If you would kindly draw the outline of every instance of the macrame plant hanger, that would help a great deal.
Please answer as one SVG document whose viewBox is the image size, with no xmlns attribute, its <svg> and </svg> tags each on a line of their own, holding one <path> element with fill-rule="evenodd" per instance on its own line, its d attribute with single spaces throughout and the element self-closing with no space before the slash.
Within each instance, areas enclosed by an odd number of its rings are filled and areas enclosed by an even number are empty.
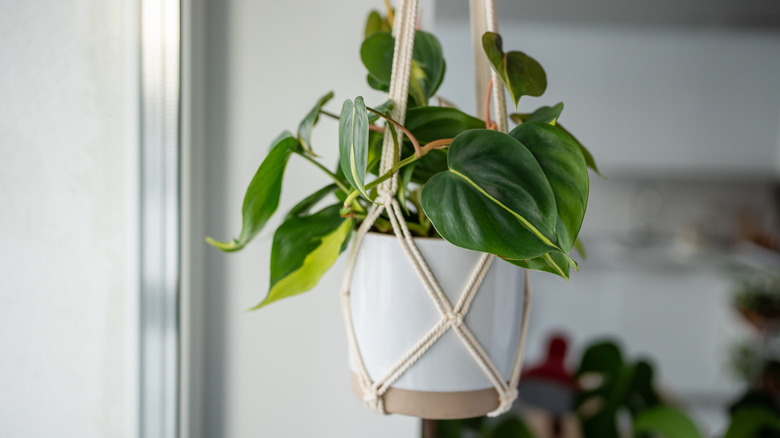
<svg viewBox="0 0 780 438">
<path fill-rule="evenodd" d="M 523 349 L 527 329 L 530 304 L 530 286 L 528 272 L 524 275 L 522 322 L 517 351 L 509 379 L 504 379 L 491 358 L 475 337 L 464 320 L 471 304 L 495 256 L 488 254 L 482 255 L 457 302 L 453 305 L 443 291 L 416 245 L 403 218 L 402 209 L 396 197 L 398 179 L 397 174 L 379 185 L 377 203 L 372 206 L 357 232 L 349 258 L 342 287 L 341 297 L 350 351 L 366 405 L 377 412 L 386 413 L 383 396 L 400 377 L 412 366 L 449 330 L 454 331 L 496 389 L 498 396 L 498 406 L 488 416 L 496 416 L 508 411 L 515 399 L 522 367 Z M 421 339 L 382 376 L 370 376 L 362 358 L 354 328 L 350 300 L 350 290 L 355 264 L 363 239 L 383 211 L 387 211 L 394 233 L 440 314 L 440 319 Z M 388 98 L 395 102 L 389 116 L 402 124 L 405 119 L 417 13 L 417 0 L 399 0 L 393 31 L 396 40 Z M 495 72 L 491 70 L 493 100 L 497 131 L 507 132 L 507 119 L 503 85 Z M 497 21 L 494 0 L 472 0 L 472 14 L 475 4 L 484 12 L 485 30 L 497 32 Z M 393 156 L 395 150 L 392 136 L 385 134 L 379 174 L 386 173 L 400 157 Z M 393 124 L 387 124 L 386 130 L 395 129 L 397 139 L 404 135 Z M 481 45 L 481 33 L 474 29 L 475 44 Z"/>
</svg>

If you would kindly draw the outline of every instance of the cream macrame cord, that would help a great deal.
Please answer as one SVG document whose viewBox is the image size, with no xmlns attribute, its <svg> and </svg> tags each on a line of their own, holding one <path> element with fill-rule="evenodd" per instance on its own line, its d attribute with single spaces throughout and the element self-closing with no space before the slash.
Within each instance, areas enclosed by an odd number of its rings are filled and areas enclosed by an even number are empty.
<svg viewBox="0 0 780 438">
<path fill-rule="evenodd" d="M 454 331 L 493 385 L 499 396 L 499 406 L 487 415 L 496 416 L 507 411 L 517 396 L 517 387 L 522 367 L 522 353 L 527 329 L 530 304 L 530 288 L 528 272 L 525 276 L 522 322 L 518 348 L 509 381 L 505 381 L 490 357 L 464 322 L 468 310 L 494 258 L 490 253 L 481 256 L 456 304 L 451 304 L 416 245 L 406 225 L 401 207 L 395 196 L 397 189 L 397 174 L 379 185 L 377 203 L 372 206 L 357 232 L 349 258 L 342 287 L 341 297 L 350 351 L 357 371 L 359 384 L 363 391 L 363 400 L 371 409 L 386 414 L 383 396 L 399 378 L 423 356 L 449 329 Z M 373 380 L 367 370 L 358 345 L 354 327 L 350 302 L 350 290 L 355 264 L 363 239 L 384 210 L 388 214 L 394 233 L 441 316 L 438 322 L 402 357 L 380 378 Z M 394 35 L 396 39 L 390 86 L 388 96 L 394 103 L 389 116 L 400 123 L 404 123 L 417 15 L 417 0 L 400 0 L 395 17 Z M 506 133 L 506 114 L 503 86 L 492 71 L 494 105 L 498 129 Z M 380 172 L 385 174 L 395 163 L 399 157 L 393 155 L 396 149 L 391 135 L 384 135 Z M 492 0 L 476 0 L 484 3 L 488 31 L 496 31 L 495 5 Z M 393 124 L 387 124 L 385 129 L 395 129 L 398 139 L 403 134 Z"/>
</svg>

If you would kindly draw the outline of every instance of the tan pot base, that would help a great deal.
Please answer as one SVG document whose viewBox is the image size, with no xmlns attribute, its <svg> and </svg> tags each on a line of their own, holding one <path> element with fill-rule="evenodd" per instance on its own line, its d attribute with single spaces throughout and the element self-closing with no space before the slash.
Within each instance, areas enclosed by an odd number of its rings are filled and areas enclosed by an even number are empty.
<svg viewBox="0 0 780 438">
<path fill-rule="evenodd" d="M 498 392 L 493 388 L 471 391 L 449 392 L 431 392 L 400 389 L 392 387 L 384 394 L 384 403 L 385 409 L 388 413 L 405 415 L 428 419 L 454 419 L 478 417 L 486 414 L 498 408 Z M 353 393 L 362 400 L 363 395 L 357 375 L 351 373 L 351 384 Z"/>
</svg>

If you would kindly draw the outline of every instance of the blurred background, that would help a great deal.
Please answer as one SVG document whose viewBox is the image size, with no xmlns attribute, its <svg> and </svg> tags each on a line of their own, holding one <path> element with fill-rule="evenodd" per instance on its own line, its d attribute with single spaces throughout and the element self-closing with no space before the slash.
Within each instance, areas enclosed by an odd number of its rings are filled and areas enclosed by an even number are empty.
<svg viewBox="0 0 780 438">
<path fill-rule="evenodd" d="M 368 87 L 358 51 L 368 10 L 384 8 L 381 2 L 288 0 L 283 2 L 184 0 L 178 19 L 150 34 L 141 25 L 161 18 L 142 14 L 143 0 L 0 1 L 0 243 L 0 436 L 148 437 L 176 435 L 165 427 L 154 433 L 138 425 L 157 415 L 186 437 L 419 436 L 420 420 L 399 416 L 383 417 L 368 411 L 349 389 L 348 355 L 338 297 L 344 259 L 311 292 L 256 312 L 245 312 L 265 297 L 274 218 L 254 243 L 240 253 L 225 255 L 204 244 L 205 235 L 225 240 L 238 233 L 243 192 L 279 131 L 292 130 L 319 96 L 332 89 L 337 95 L 327 108 L 336 113 L 343 99 L 363 95 L 367 102 L 381 102 L 384 96 Z M 690 413 L 706 436 L 721 436 L 728 422 L 727 408 L 760 379 L 764 363 L 780 359 L 776 327 L 761 319 L 780 293 L 776 283 L 755 279 L 779 269 L 778 238 L 780 223 L 780 2 L 769 0 L 669 0 L 646 2 L 612 0 L 498 1 L 499 25 L 505 47 L 523 50 L 546 67 L 549 86 L 544 97 L 521 99 L 520 112 L 564 101 L 561 122 L 594 153 L 605 179 L 592 174 L 590 203 L 581 235 L 588 254 L 569 283 L 545 274 L 533 275 L 534 299 L 526 350 L 529 365 L 543 361 L 551 335 L 562 334 L 569 340 L 569 366 L 575 368 L 585 346 L 602 339 L 614 339 L 628 358 L 646 357 L 654 366 L 659 390 Z M 448 70 L 439 94 L 471 113 L 476 105 L 467 1 L 421 1 L 421 25 L 441 39 Z M 149 216 L 176 207 L 171 231 L 175 269 L 159 272 L 148 266 L 142 228 Z M 171 114 L 150 105 L 147 52 L 158 46 L 173 52 L 181 42 L 180 59 L 156 72 L 173 91 Z M 279 212 L 326 180 L 301 160 L 290 161 Z M 142 298 L 156 272 L 178 294 L 178 307 L 151 320 Z M 312 138 L 319 154 L 336 163 L 337 124 L 324 119 Z M 142 188 L 149 169 L 157 167 L 160 173 L 180 182 L 168 184 L 163 197 Z M 162 338 L 159 350 L 177 353 L 179 359 L 142 360 L 149 343 Z M 157 119 L 174 130 L 156 143 L 147 134 Z M 149 387 L 160 389 L 160 409 L 147 414 Z M 175 153 L 155 160 L 143 154 L 150 144 Z M 163 374 L 174 364 L 174 373 L 156 382 L 140 376 Z M 167 40 L 165 30 L 182 33 L 180 39 Z M 172 332 L 158 329 L 163 322 L 179 328 Z"/>
</svg>

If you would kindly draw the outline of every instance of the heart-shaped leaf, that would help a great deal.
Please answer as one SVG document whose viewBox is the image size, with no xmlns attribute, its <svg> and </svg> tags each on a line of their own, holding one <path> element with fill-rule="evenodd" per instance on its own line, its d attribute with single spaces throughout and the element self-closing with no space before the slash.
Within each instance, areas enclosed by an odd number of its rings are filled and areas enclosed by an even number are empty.
<svg viewBox="0 0 780 438">
<path fill-rule="evenodd" d="M 598 168 L 592 155 L 588 149 L 583 146 L 581 142 L 559 123 L 557 121 L 563 108 L 562 102 L 552 107 L 541 107 L 532 113 L 514 113 L 509 116 L 516 124 L 521 124 L 527 121 L 539 121 L 555 125 L 571 137 L 578 145 L 585 159 L 587 167 L 595 171 L 598 175 L 603 177 Z"/>
<path fill-rule="evenodd" d="M 331 91 L 319 99 L 315 105 L 301 122 L 298 128 L 298 139 L 304 151 L 310 155 L 314 155 L 311 146 L 311 136 L 314 125 L 317 123 L 321 109 L 334 95 L 332 91 Z"/>
<path fill-rule="evenodd" d="M 585 161 L 576 142 L 562 131 L 546 122 L 529 121 L 516 127 L 510 134 L 528 148 L 540 164 L 554 192 L 558 214 L 554 242 L 567 254 L 571 251 L 581 227 L 588 201 L 589 183 Z M 508 260 L 512 263 L 526 268 L 553 273 L 567 279 L 570 271 L 570 259 L 559 254 L 550 253 L 534 260 Z"/>
<path fill-rule="evenodd" d="M 350 184 L 363 195 L 366 199 L 370 199 L 364 188 L 364 184 L 368 159 L 369 135 L 367 111 L 362 97 L 356 97 L 354 102 L 348 99 L 343 103 L 339 124 L 339 140 L 340 164 L 343 172 Z"/>
<path fill-rule="evenodd" d="M 431 34 L 419 30 L 415 35 L 415 45 L 413 51 L 413 60 L 410 75 L 409 92 L 414 104 L 419 106 L 426 105 L 429 98 L 434 95 L 443 79 L 445 67 L 441 46 L 438 40 Z M 387 91 L 391 79 L 393 55 L 395 40 L 389 32 L 376 32 L 365 39 L 361 47 L 361 58 L 369 73 L 368 82 L 371 87 L 383 91 Z"/>
<path fill-rule="evenodd" d="M 207 242 L 220 250 L 228 252 L 240 250 L 253 239 L 256 234 L 261 231 L 268 220 L 273 214 L 278 206 L 281 190 L 283 175 L 292 152 L 298 147 L 298 142 L 289 131 L 284 131 L 274 142 L 269 152 L 251 181 L 245 193 L 242 210 L 242 228 L 238 238 L 227 242 L 219 242 L 207 236 Z"/>
<path fill-rule="evenodd" d="M 340 205 L 336 204 L 328 207 L 312 215 L 288 217 L 275 232 L 271 254 L 270 290 L 265 299 L 251 310 L 257 309 L 275 301 L 302 293 L 313 288 L 337 259 L 340 253 L 345 249 L 352 226 L 352 220 L 341 218 L 339 214 Z"/>
<path fill-rule="evenodd" d="M 572 249 L 582 224 L 587 206 L 589 190 L 589 181 L 585 161 L 576 141 L 559 129 L 546 123 L 538 122 L 526 122 L 513 129 L 509 134 L 521 142 L 534 156 L 539 163 L 553 190 L 557 206 L 558 216 L 556 227 L 557 242 L 563 251 L 568 253 Z"/>
<path fill-rule="evenodd" d="M 643 412 L 636 417 L 634 424 L 634 429 L 636 436 L 662 436 L 665 438 L 701 438 L 701 434 L 689 417 L 679 410 L 675 408 L 666 406 L 658 406 Z"/>
<path fill-rule="evenodd" d="M 537 97 L 542 95 L 546 89 L 547 85 L 546 75 L 541 65 L 534 59 L 522 52 L 514 51 L 507 53 L 503 52 L 501 35 L 491 32 L 486 32 L 482 37 L 483 48 L 489 61 L 503 82 L 509 92 L 516 107 L 521 96 L 526 95 Z"/>
<path fill-rule="evenodd" d="M 457 246 L 513 259 L 529 259 L 560 249 L 553 242 L 555 225 L 557 213 L 553 191 L 541 167 L 529 150 L 513 137 L 496 131 L 480 129 L 466 131 L 458 135 L 449 147 L 448 160 L 448 170 L 435 175 L 428 181 L 422 192 L 422 207 L 442 237 Z"/>
</svg>

